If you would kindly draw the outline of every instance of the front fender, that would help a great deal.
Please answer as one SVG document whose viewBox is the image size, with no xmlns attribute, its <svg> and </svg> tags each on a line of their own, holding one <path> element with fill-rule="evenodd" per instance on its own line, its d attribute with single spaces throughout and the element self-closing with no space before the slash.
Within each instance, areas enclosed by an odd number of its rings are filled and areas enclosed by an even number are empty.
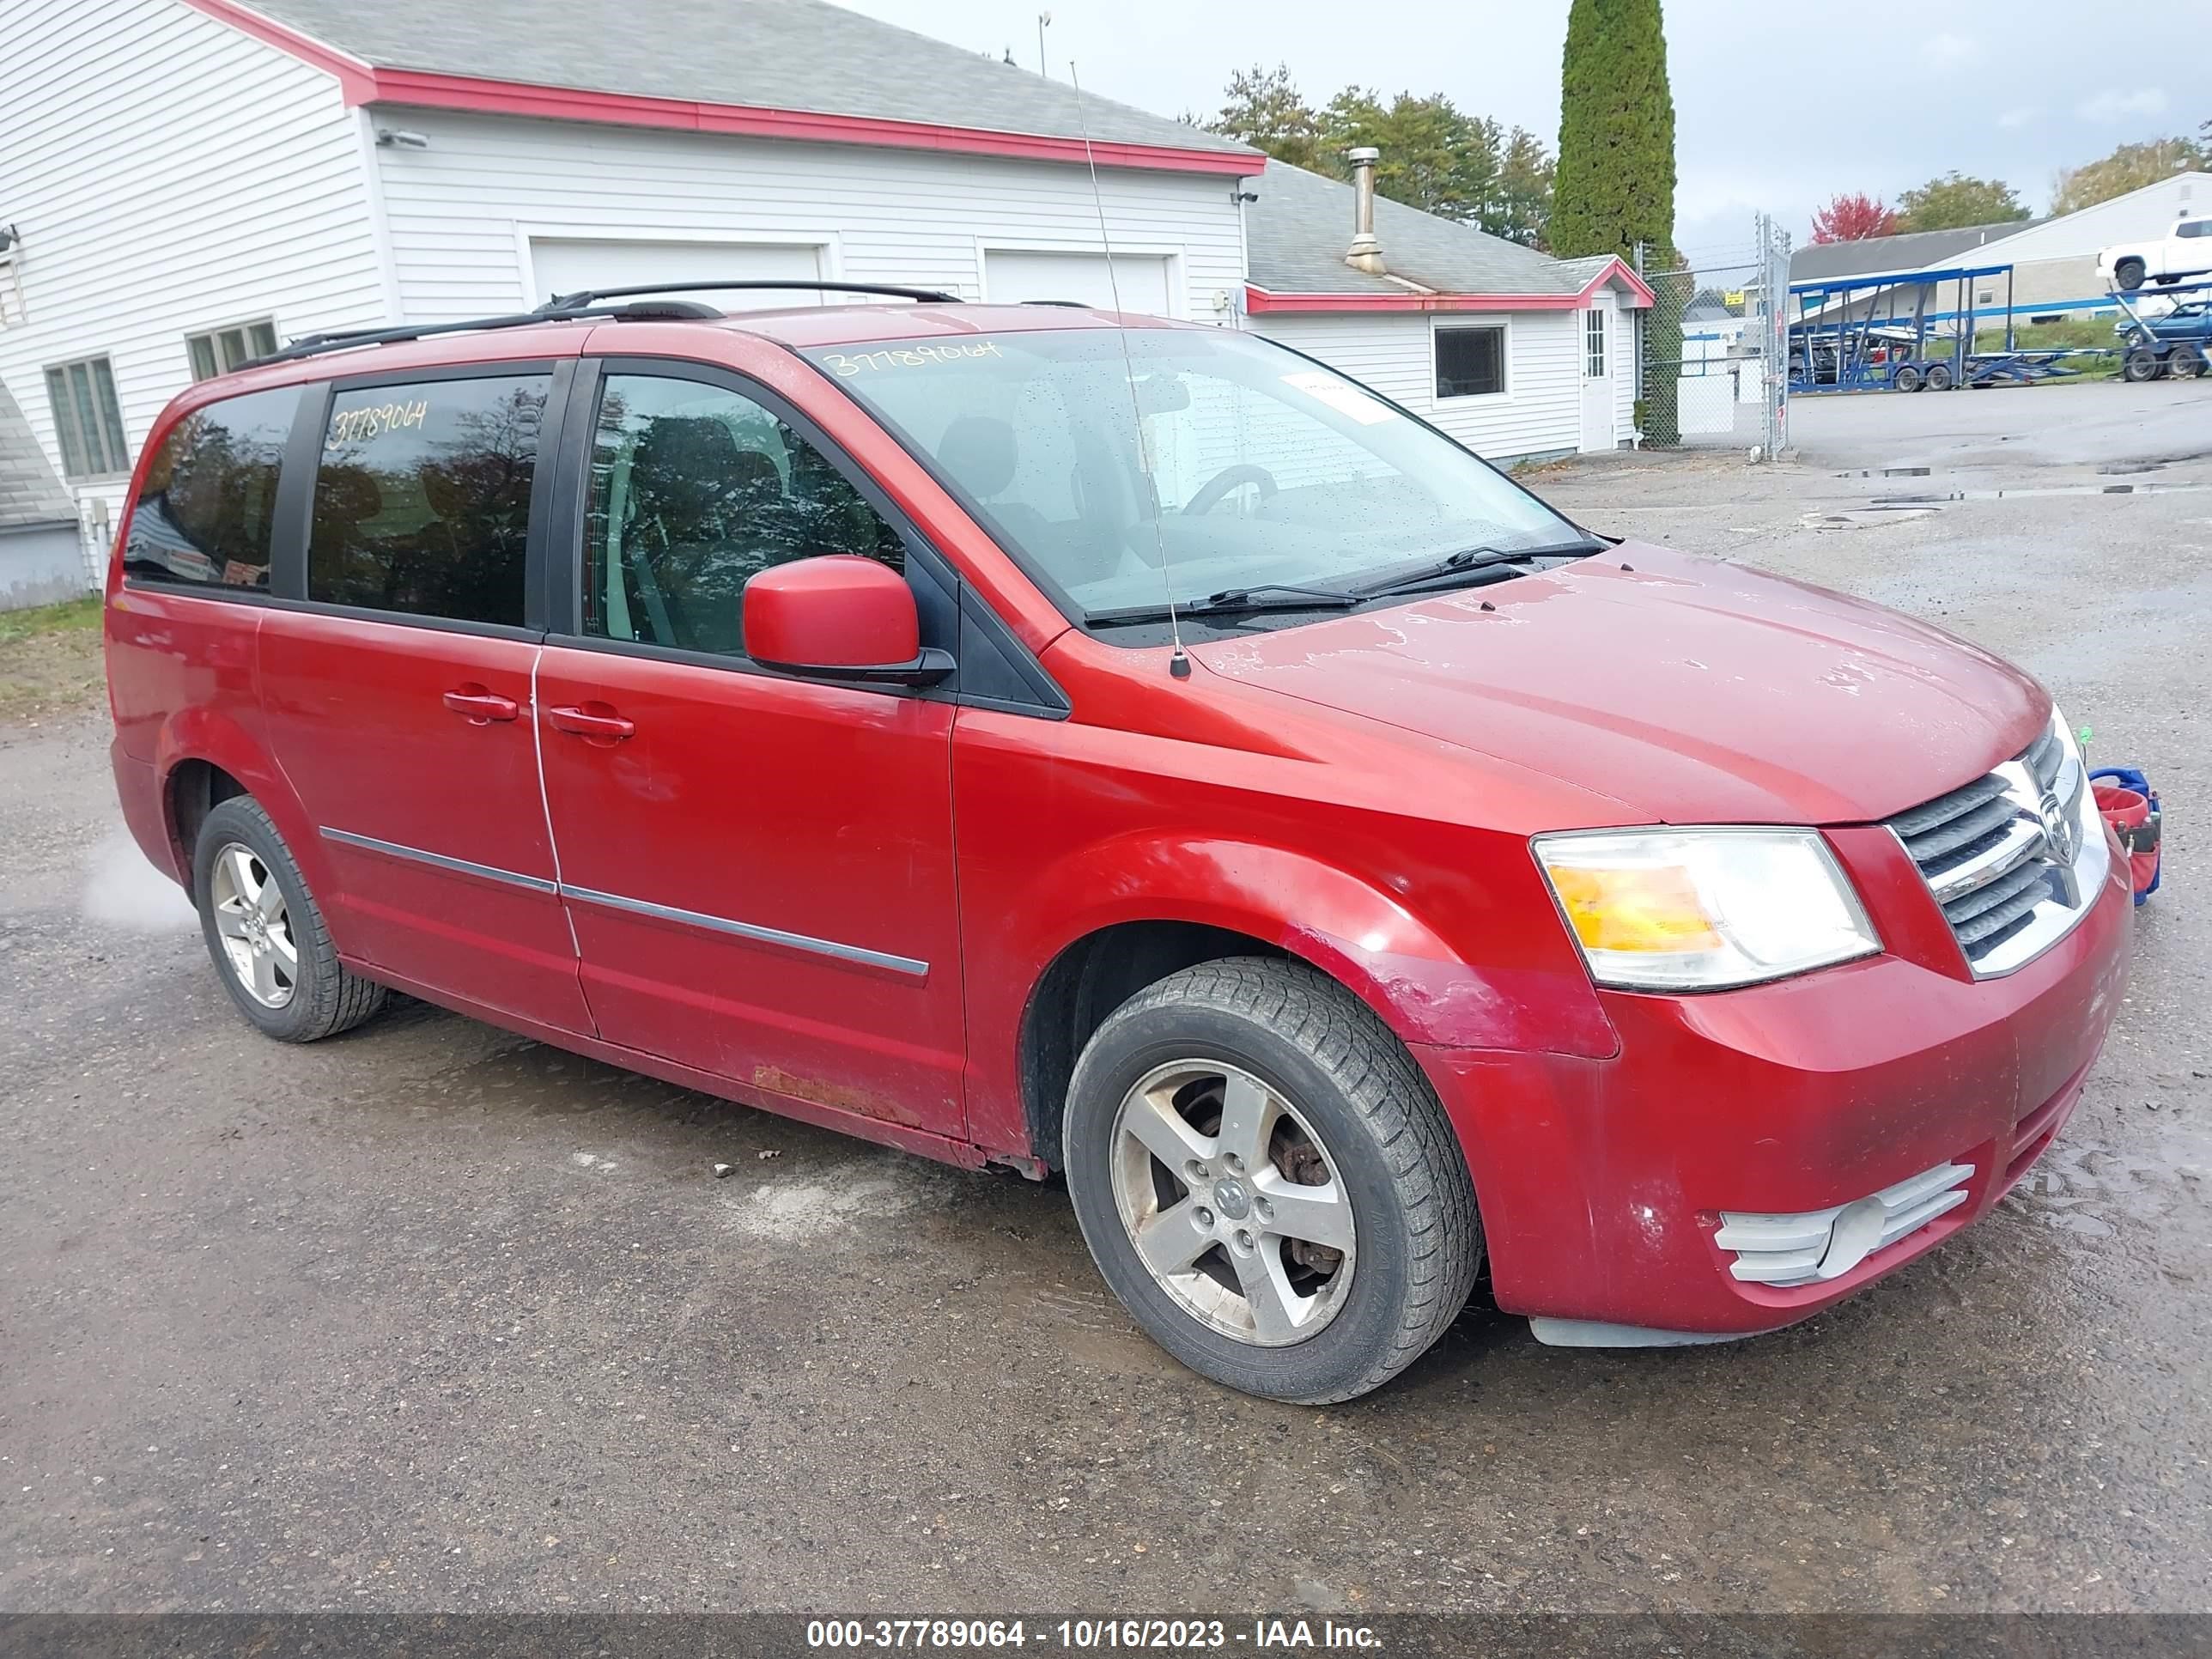
<svg viewBox="0 0 2212 1659">
<path fill-rule="evenodd" d="M 1561 939 L 1562 967 L 1502 966 L 1476 950 L 1455 951 L 1398 896 L 1310 854 L 1254 842 L 1218 839 L 1129 836 L 1099 843 L 1057 866 L 1036 889 L 1030 915 L 1054 917 L 1057 924 L 1030 966 L 1031 985 L 1065 949 L 1092 933 L 1129 921 L 1182 921 L 1216 927 L 1264 939 L 1353 990 L 1406 1043 L 1540 1051 L 1605 1059 L 1618 1052 L 1618 1039 L 1577 960 Z M 1527 963 L 1528 951 L 1498 951 L 1499 958 Z M 1536 925 L 1559 927 L 1548 908 Z"/>
</svg>

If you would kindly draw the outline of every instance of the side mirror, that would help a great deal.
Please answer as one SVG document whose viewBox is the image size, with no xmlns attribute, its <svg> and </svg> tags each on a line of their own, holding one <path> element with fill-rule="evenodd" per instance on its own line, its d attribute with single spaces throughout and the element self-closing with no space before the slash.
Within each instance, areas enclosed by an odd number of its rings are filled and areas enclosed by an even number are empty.
<svg viewBox="0 0 2212 1659">
<path fill-rule="evenodd" d="M 952 673 L 955 661 L 946 652 L 920 647 L 918 612 L 913 595 L 902 576 L 876 560 L 848 554 L 805 558 L 770 568 L 747 580 L 743 594 L 743 637 L 745 653 L 762 666 L 812 678 L 856 684 L 924 685 L 937 684 Z"/>
</svg>

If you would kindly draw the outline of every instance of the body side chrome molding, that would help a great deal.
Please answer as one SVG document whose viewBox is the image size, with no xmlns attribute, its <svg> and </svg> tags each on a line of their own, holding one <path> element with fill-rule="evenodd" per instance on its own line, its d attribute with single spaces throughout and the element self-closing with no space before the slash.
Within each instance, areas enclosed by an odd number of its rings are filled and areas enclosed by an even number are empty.
<svg viewBox="0 0 2212 1659">
<path fill-rule="evenodd" d="M 925 961 L 592 890 L 444 855 L 326 826 L 319 831 L 323 838 L 379 854 L 497 883 L 609 908 L 921 979 L 927 977 L 930 964 Z"/>
<path fill-rule="evenodd" d="M 720 933 L 759 943 L 773 945 L 919 978 L 927 976 L 930 964 L 923 961 L 629 897 L 563 884 L 559 890 L 563 897 L 678 924 Z"/>
<path fill-rule="evenodd" d="M 497 883 L 551 895 L 559 892 L 557 882 L 467 860 L 325 826 L 319 831 L 325 839 L 389 856 Z"/>
</svg>

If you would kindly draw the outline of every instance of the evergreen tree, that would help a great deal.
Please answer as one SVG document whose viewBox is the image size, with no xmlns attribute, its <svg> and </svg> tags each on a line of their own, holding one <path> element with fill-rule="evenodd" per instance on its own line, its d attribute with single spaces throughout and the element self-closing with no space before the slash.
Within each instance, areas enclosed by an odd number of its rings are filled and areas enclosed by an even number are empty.
<svg viewBox="0 0 2212 1659">
<path fill-rule="evenodd" d="M 1639 243 L 1645 247 L 1647 271 L 1672 271 L 1679 263 L 1672 247 L 1675 191 L 1674 116 L 1668 76 L 1661 0 L 1572 0 L 1563 56 L 1561 128 L 1547 240 L 1553 253 L 1566 259 L 1607 253 L 1632 260 Z M 1676 386 L 1680 359 L 1680 296 L 1661 284 L 1661 304 L 1645 314 L 1641 426 L 1648 441 L 1662 446 L 1679 441 Z"/>
<path fill-rule="evenodd" d="M 1316 171 L 1333 171 L 1320 140 L 1317 114 L 1299 92 L 1284 64 L 1269 72 L 1258 64 L 1232 75 L 1223 106 L 1208 130 L 1237 140 L 1288 164 Z"/>
<path fill-rule="evenodd" d="M 1674 115 L 1668 77 L 1660 0 L 1572 0 L 1563 58 L 1561 126 L 1548 239 L 1552 252 L 1565 258 L 1609 253 L 1630 258 L 1638 241 L 1656 249 L 1672 245 L 1675 183 Z"/>
</svg>

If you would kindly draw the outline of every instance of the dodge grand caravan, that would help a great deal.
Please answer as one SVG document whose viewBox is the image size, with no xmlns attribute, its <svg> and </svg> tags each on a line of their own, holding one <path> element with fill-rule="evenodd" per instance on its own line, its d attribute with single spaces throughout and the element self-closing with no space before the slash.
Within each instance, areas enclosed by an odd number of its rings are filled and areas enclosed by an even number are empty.
<svg viewBox="0 0 2212 1659">
<path fill-rule="evenodd" d="M 1496 1304 L 1558 1344 L 1662 1344 L 1735 1337 L 1801 1321 L 1987 1213 L 2061 1129 L 2122 995 L 2131 906 L 2066 722 L 2027 675 L 1937 629 L 1829 592 L 1583 530 L 1419 420 L 1311 360 L 1240 332 L 1057 307 L 876 302 L 729 317 L 698 301 L 575 295 L 529 318 L 312 341 L 182 393 L 150 431 L 106 588 L 115 777 L 137 842 L 197 902 L 214 965 L 246 1019 L 281 1041 L 319 1039 L 368 1018 L 392 988 L 609 1062 L 953 1164 L 1063 1176 L 1097 1268 L 1146 1329 L 1191 1368 L 1245 1391 L 1312 1403 L 1372 1389 L 1436 1341 L 1486 1267 Z"/>
</svg>

